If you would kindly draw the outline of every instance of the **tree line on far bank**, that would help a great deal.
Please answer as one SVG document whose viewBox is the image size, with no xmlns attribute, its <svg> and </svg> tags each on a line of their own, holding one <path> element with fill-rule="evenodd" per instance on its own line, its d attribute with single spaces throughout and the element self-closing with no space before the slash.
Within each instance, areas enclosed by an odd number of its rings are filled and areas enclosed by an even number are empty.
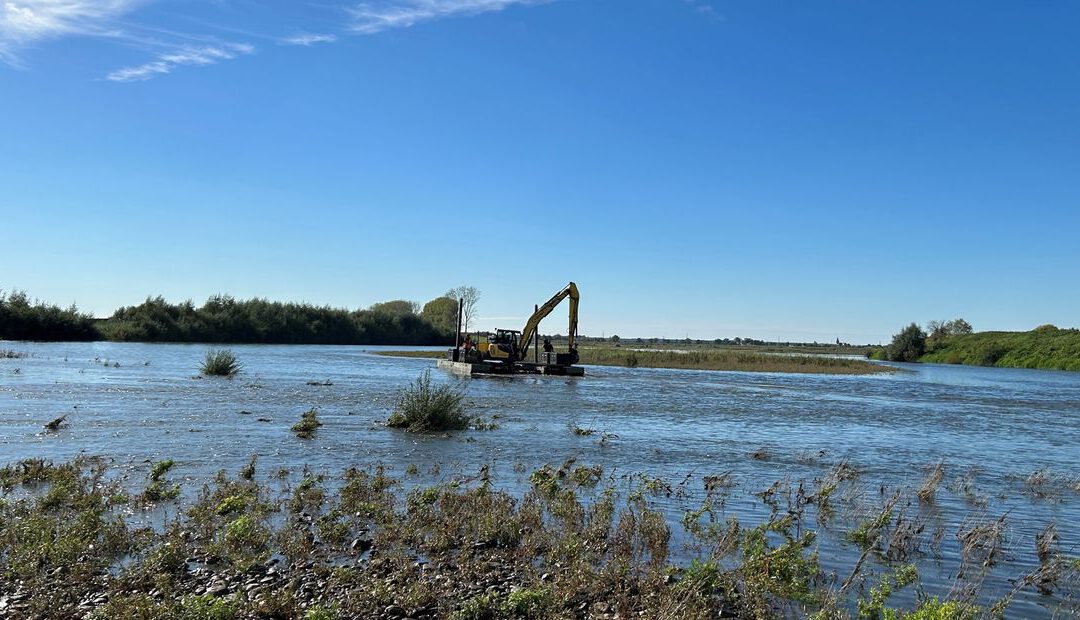
<svg viewBox="0 0 1080 620">
<path fill-rule="evenodd" d="M 98 320 L 72 306 L 67 308 L 30 300 L 25 292 L 0 293 L 0 339 L 47 341 L 91 341 L 247 343 L 270 344 L 352 344 L 443 345 L 454 342 L 458 303 L 450 296 L 456 289 L 421 306 L 411 301 L 397 300 L 375 304 L 366 309 L 353 310 L 308 304 L 275 302 L 262 299 L 238 300 L 226 295 L 214 295 L 198 308 L 190 300 L 173 305 L 161 297 L 149 298 L 139 305 L 119 308 L 110 318 Z"/>
<path fill-rule="evenodd" d="M 932 321 L 924 328 L 913 322 L 893 336 L 890 345 L 871 351 L 868 357 L 881 360 L 904 362 L 924 362 L 986 366 L 1070 370 L 1080 370 L 1080 330 L 1059 328 L 1053 325 L 1044 325 L 1027 332 L 974 332 L 971 325 L 963 318 L 950 321 Z"/>
</svg>

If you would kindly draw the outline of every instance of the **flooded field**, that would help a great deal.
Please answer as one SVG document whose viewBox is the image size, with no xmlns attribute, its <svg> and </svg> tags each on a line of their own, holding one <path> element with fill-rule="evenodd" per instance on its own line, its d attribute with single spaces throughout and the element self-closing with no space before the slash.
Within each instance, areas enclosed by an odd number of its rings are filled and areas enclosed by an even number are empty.
<svg viewBox="0 0 1080 620">
<path fill-rule="evenodd" d="M 28 357 L 0 360 L 0 464 L 33 457 L 61 461 L 81 455 L 104 455 L 136 486 L 143 484 L 153 460 L 175 459 L 173 478 L 192 494 L 218 470 L 239 471 L 254 453 L 265 476 L 282 468 L 297 472 L 304 466 L 330 474 L 378 463 L 411 486 L 474 476 L 486 464 L 496 486 L 521 495 L 530 488 L 529 473 L 546 464 L 558 467 L 567 459 L 603 467 L 604 477 L 621 483 L 657 479 L 650 501 L 667 513 L 674 535 L 673 556 L 689 561 L 697 553 L 678 525 L 686 511 L 699 508 L 706 495 L 704 479 L 723 480 L 724 491 L 715 511 L 751 525 L 770 519 L 781 497 L 803 485 L 808 491 L 829 479 L 840 480 L 832 519 L 817 519 L 821 565 L 843 582 L 863 554 L 850 535 L 900 490 L 905 498 L 895 509 L 923 528 L 903 560 L 917 564 L 926 593 L 945 598 L 973 585 L 971 571 L 961 574 L 962 541 L 973 526 L 1005 520 L 999 551 L 979 570 L 977 602 L 986 605 L 1013 590 L 1016 580 L 1039 566 L 1035 536 L 1055 522 L 1062 552 L 1075 559 L 1080 548 L 1080 373 L 927 365 L 905 366 L 905 372 L 863 376 L 798 375 L 590 367 L 586 378 L 530 377 L 471 379 L 466 386 L 471 408 L 499 428 L 420 437 L 384 427 L 400 388 L 435 364 L 430 360 L 377 356 L 374 348 L 314 346 L 235 346 L 245 371 L 232 380 L 195 377 L 207 346 L 186 345 L 3 343 L 3 348 L 26 353 Z M 1075 584 L 1043 593 L 1023 587 L 1009 608 L 1009 617 L 1049 617 L 1076 614 Z M 288 429 L 313 406 L 324 424 L 311 440 L 300 440 Z M 910 500 L 940 462 L 943 475 L 929 502 Z M 871 572 L 887 570 L 886 554 L 870 553 L 866 561 Z M 66 413 L 67 426 L 47 433 L 43 425 Z M 438 381 L 455 380 L 434 370 Z"/>
</svg>

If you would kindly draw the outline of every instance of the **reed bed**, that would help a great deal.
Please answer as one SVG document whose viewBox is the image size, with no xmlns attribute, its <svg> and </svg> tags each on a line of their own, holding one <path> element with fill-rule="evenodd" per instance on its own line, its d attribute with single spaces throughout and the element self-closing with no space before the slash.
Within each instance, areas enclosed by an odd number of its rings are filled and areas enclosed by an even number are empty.
<svg viewBox="0 0 1080 620">
<path fill-rule="evenodd" d="M 789 355 L 723 350 L 641 350 L 612 347 L 581 348 L 581 360 L 583 364 L 640 368 L 656 368 L 765 372 L 832 374 L 867 374 L 893 371 L 891 367 L 861 360 L 819 355 Z"/>
</svg>

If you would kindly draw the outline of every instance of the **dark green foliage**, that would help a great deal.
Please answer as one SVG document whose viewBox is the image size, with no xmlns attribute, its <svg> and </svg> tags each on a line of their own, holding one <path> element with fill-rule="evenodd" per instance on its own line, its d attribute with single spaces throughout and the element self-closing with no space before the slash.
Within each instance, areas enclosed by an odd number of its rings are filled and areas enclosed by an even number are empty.
<svg viewBox="0 0 1080 620">
<path fill-rule="evenodd" d="M 464 391 L 458 386 L 447 384 L 433 385 L 429 369 L 419 376 L 414 383 L 403 389 L 399 396 L 398 404 L 387 423 L 389 427 L 403 428 L 415 432 L 424 432 L 465 429 L 469 426 L 470 418 L 463 410 Z"/>
<path fill-rule="evenodd" d="M 24 292 L 0 293 L 0 339 L 50 341 L 89 341 L 102 339 L 133 342 L 192 342 L 280 344 L 363 344 L 442 345 L 452 343 L 454 326 L 443 320 L 435 321 L 433 316 L 417 314 L 417 303 L 401 300 L 376 304 L 366 310 L 352 310 L 302 303 L 280 303 L 262 299 L 238 300 L 226 295 L 214 295 L 200 308 L 189 301 L 172 305 L 161 297 L 149 298 L 140 305 L 120 308 L 108 319 L 96 320 L 73 307 L 66 309 L 30 300 Z"/>
<path fill-rule="evenodd" d="M 74 305 L 66 309 L 39 301 L 31 303 L 25 292 L 16 291 L 8 295 L 0 290 L 0 339 L 11 340 L 56 341 L 90 341 L 100 339 L 101 335 L 95 327 L 94 319 L 87 314 L 80 313 Z"/>
<path fill-rule="evenodd" d="M 926 334 L 917 324 L 913 323 L 894 336 L 892 341 L 887 350 L 887 357 L 889 361 L 908 362 L 916 362 L 925 353 L 926 345 Z"/>
<path fill-rule="evenodd" d="M 971 365 L 1068 370 L 1080 371 L 1080 329 L 1061 329 L 1048 324 L 1027 332 L 983 332 L 953 336 L 922 357 L 922 361 L 940 363 L 959 363 Z"/>
<path fill-rule="evenodd" d="M 452 334 L 441 330 L 414 312 L 415 304 L 403 300 L 374 305 L 371 309 L 358 311 L 305 304 L 273 302 L 262 299 L 238 300 L 228 296 L 213 296 L 201 307 L 197 308 L 189 301 L 179 304 L 170 304 L 160 297 L 147 299 L 142 305 L 118 309 L 102 328 L 105 336 L 112 340 L 154 342 L 184 342 L 294 344 L 388 344 L 433 345 L 452 343 Z"/>
</svg>

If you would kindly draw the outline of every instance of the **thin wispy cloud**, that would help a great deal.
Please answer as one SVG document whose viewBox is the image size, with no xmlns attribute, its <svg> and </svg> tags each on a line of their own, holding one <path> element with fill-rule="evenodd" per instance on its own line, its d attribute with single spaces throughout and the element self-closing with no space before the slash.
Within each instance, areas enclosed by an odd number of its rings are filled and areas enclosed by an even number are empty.
<svg viewBox="0 0 1080 620">
<path fill-rule="evenodd" d="M 349 29 L 358 34 L 372 34 L 391 29 L 410 27 L 419 23 L 459 15 L 472 15 L 503 10 L 514 5 L 529 5 L 543 3 L 550 0 L 388 0 L 380 2 L 361 2 L 349 10 L 354 20 Z"/>
<path fill-rule="evenodd" d="M 143 81 L 161 75 L 170 73 L 178 67 L 187 66 L 202 66 L 216 64 L 225 60 L 230 60 L 242 55 L 248 55 L 256 52 L 253 45 L 241 43 L 227 43 L 222 45 L 187 48 L 177 51 L 159 55 L 154 61 L 114 71 L 107 75 L 106 79 L 117 82 L 126 82 Z"/>
<path fill-rule="evenodd" d="M 725 21 L 725 17 L 714 9 L 716 8 L 706 0 L 684 0 L 685 4 L 686 4 L 698 13 L 719 21 Z"/>
<path fill-rule="evenodd" d="M 322 43 L 332 43 L 337 41 L 337 36 L 332 34 L 299 34 L 282 39 L 281 43 L 288 45 L 305 46 L 310 46 Z"/>
<path fill-rule="evenodd" d="M 251 44 L 222 40 L 221 34 L 224 30 L 229 38 L 266 39 L 281 45 L 306 47 L 337 42 L 340 34 L 367 35 L 445 18 L 496 12 L 515 6 L 543 4 L 556 0 L 351 0 L 346 7 L 321 7 L 322 14 L 311 16 L 325 25 L 328 17 L 338 20 L 338 32 L 301 32 L 287 35 L 239 31 L 220 21 L 224 13 L 220 13 L 217 20 L 201 15 L 180 15 L 186 22 L 199 26 L 196 32 L 162 28 L 159 24 L 146 18 L 154 5 L 168 5 L 164 0 L 0 0 L 0 63 L 21 67 L 20 58 L 25 48 L 39 42 L 71 36 L 97 36 L 138 49 L 149 55 L 148 60 L 108 72 L 104 79 L 115 82 L 137 82 L 172 73 L 182 67 L 208 66 L 256 53 Z M 249 11 L 259 11 L 258 3 L 247 5 Z"/>
<path fill-rule="evenodd" d="M 12 64 L 18 64 L 17 50 L 32 43 L 62 36 L 77 35 L 113 36 L 110 26 L 113 21 L 137 7 L 142 0 L 0 0 L 0 60 Z"/>
</svg>

